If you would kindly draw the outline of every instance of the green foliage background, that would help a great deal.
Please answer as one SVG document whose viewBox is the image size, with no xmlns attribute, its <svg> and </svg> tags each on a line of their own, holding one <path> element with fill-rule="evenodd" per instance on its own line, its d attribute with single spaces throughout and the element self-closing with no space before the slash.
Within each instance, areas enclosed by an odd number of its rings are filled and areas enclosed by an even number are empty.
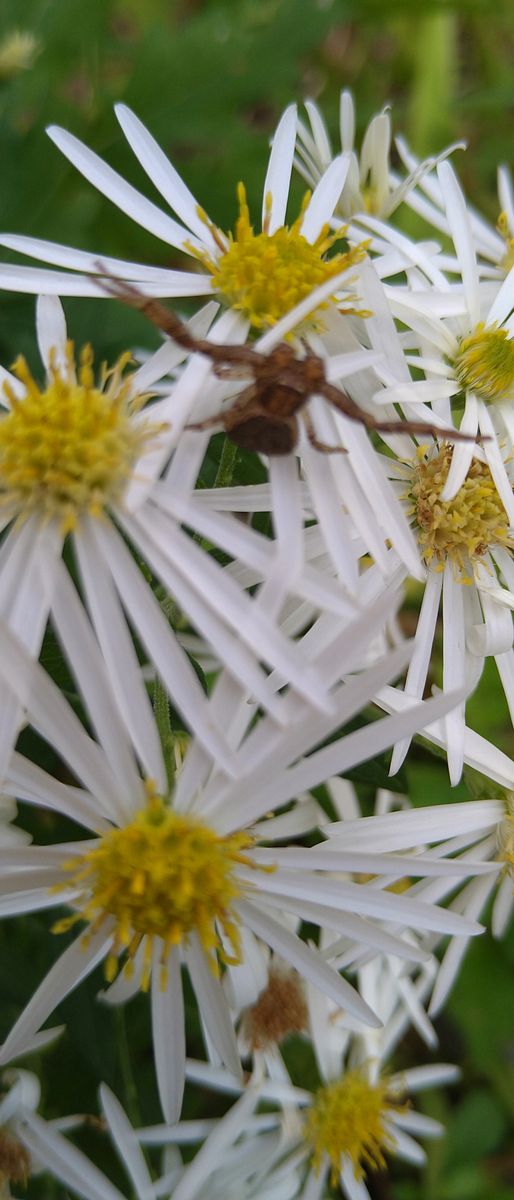
<svg viewBox="0 0 514 1200">
<path fill-rule="evenodd" d="M 40 49 L 31 69 L 0 79 L 0 226 L 102 252 L 164 265 L 179 265 L 179 255 L 136 227 L 81 179 L 43 134 L 45 124 L 57 122 L 76 133 L 151 197 L 152 189 L 124 141 L 111 109 L 122 98 L 149 126 L 214 220 L 228 229 L 234 221 L 236 181 L 243 179 L 258 218 L 268 139 L 285 104 L 310 96 L 321 102 L 336 140 L 339 89 L 350 85 L 356 97 L 359 129 L 387 101 L 394 105 L 394 121 L 418 153 L 435 152 L 451 140 L 467 140 L 470 150 L 454 157 L 469 196 L 493 221 L 497 218 L 496 163 L 512 159 L 514 8 L 511 0 L 412 3 L 406 0 L 118 0 L 7 0 L 0 0 L 0 39 L 16 28 L 35 34 Z M 441 1044 L 437 1057 L 461 1063 L 463 1084 L 425 1100 L 426 1110 L 448 1124 L 447 1139 L 428 1147 L 428 1167 L 421 1173 L 394 1167 L 394 1182 L 378 1175 L 369 1183 L 374 1200 L 510 1200 L 514 1193 L 512 940 L 498 945 L 486 936 L 473 944 L 447 1009 L 438 1024 Z M 102 1077 L 114 1087 L 135 1120 L 159 1119 L 147 1097 L 153 1094 L 144 997 L 116 1013 L 99 1007 L 94 997 L 102 981 L 95 977 L 61 1007 L 70 1031 L 52 1052 L 40 1057 L 47 1114 L 96 1110 L 96 1085 Z M 49 963 L 45 918 L 26 918 L 22 937 L 18 921 L 0 926 L 1 1026 L 5 1032 Z M 66 305 L 76 342 L 92 341 L 98 357 L 108 357 L 140 339 L 157 341 L 138 315 L 106 301 L 99 312 L 94 302 L 68 301 Z M 450 793 L 444 763 L 417 746 L 398 786 L 409 787 L 416 805 L 476 795 L 476 780 Z M 0 295 L 0 360 L 7 364 L 23 351 L 34 365 L 33 298 Z M 514 739 L 493 670 L 487 671 L 471 706 L 471 723 L 512 754 Z M 386 781 L 384 763 L 366 768 L 358 779 L 364 802 L 372 802 L 372 781 Z M 191 1094 L 186 1114 L 222 1111 L 221 1102 Z M 399 1064 L 430 1058 L 413 1034 L 399 1057 Z M 62 1200 L 62 1189 L 35 1179 L 29 1196 Z M 94 1129 L 85 1135 L 86 1146 L 102 1164 L 106 1153 L 102 1137 Z M 51 818 L 37 813 L 30 818 L 39 838 L 52 840 Z M 293 1069 L 313 1072 L 300 1043 L 289 1051 Z M 241 481 L 250 479 L 248 457 L 237 457 L 236 474 Z M 409 232 L 419 232 L 408 213 L 403 219 Z"/>
</svg>

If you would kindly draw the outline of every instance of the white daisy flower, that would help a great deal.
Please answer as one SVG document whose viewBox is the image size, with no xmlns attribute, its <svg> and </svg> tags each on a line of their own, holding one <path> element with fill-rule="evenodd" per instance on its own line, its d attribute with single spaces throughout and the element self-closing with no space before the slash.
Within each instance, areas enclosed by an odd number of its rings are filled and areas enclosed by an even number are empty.
<svg viewBox="0 0 514 1200">
<path fill-rule="evenodd" d="M 283 911 L 349 935 L 376 949 L 418 959 L 416 948 L 381 928 L 388 923 L 450 933 L 479 933 L 477 924 L 383 890 L 346 882 L 339 872 L 365 870 L 386 878 L 397 869 L 415 874 L 454 872 L 456 866 L 401 858 L 401 863 L 379 856 L 332 856 L 330 847 L 274 846 L 274 839 L 296 835 L 295 809 L 278 821 L 278 836 L 267 816 L 336 772 L 343 771 L 442 714 L 454 698 L 441 697 L 321 745 L 403 666 L 409 650 L 402 646 L 359 675 L 332 688 L 333 714 L 315 713 L 310 705 L 287 697 L 289 724 L 282 730 L 269 716 L 255 722 L 255 708 L 225 674 L 218 681 L 208 708 L 223 721 L 237 750 L 242 775 L 236 784 L 216 766 L 198 741 L 192 741 L 171 796 L 160 751 L 156 777 L 143 779 L 137 763 L 138 749 L 116 710 L 106 670 L 81 606 L 62 567 L 57 577 L 68 617 L 60 630 L 72 671 L 86 660 L 81 691 L 97 741 L 88 735 L 54 684 L 5 628 L 0 632 L 0 671 L 28 712 L 29 719 L 72 771 L 77 785 L 63 784 L 16 753 L 6 774 L 6 787 L 21 800 L 57 810 L 87 829 L 90 836 L 70 844 L 3 850 L 0 911 L 8 915 L 65 904 L 72 913 L 56 923 L 56 933 L 85 924 L 85 929 L 57 960 L 8 1035 L 0 1061 L 21 1050 L 58 1004 L 101 961 L 113 986 L 106 998 L 115 1004 L 150 986 L 155 1059 L 161 1104 L 168 1122 L 179 1115 L 183 1083 L 184 1041 L 181 963 L 187 964 L 208 1039 L 218 1057 L 238 1073 L 239 1061 L 232 1021 L 219 978 L 218 963 L 244 958 L 243 930 L 266 944 L 350 1012 L 373 1023 L 376 1019 L 348 982 L 279 920 Z M 318 651 L 318 661 L 327 660 L 328 682 L 339 679 L 340 666 L 370 619 L 362 617 Z"/>
<path fill-rule="evenodd" d="M 373 117 L 366 128 L 359 156 L 355 148 L 355 108 L 352 94 L 344 89 L 340 96 L 340 130 L 341 150 L 348 160 L 348 171 L 335 211 L 337 215 L 347 220 L 357 215 L 365 220 L 366 214 L 371 214 L 387 221 L 411 191 L 417 187 L 425 175 L 431 173 L 442 155 L 417 163 L 405 178 L 400 181 L 393 175 L 390 162 L 392 139 L 391 121 L 388 106 Z M 297 152 L 295 164 L 302 175 L 309 183 L 315 186 L 334 158 L 329 137 L 320 109 L 309 99 L 305 104 L 310 130 L 303 121 L 299 121 Z M 444 151 L 444 157 L 457 147 L 453 146 Z"/>
<path fill-rule="evenodd" d="M 388 472 L 411 520 L 427 570 L 413 653 L 407 672 L 405 690 L 411 696 L 423 696 L 430 667 L 439 613 L 442 617 L 442 686 L 444 691 L 467 681 L 469 691 L 479 682 L 486 655 L 494 657 L 511 714 L 514 721 L 514 666 L 512 612 L 514 605 L 514 581 L 513 542 L 510 515 L 487 462 L 478 454 L 471 458 L 465 479 L 455 494 L 446 499 L 447 486 L 455 458 L 462 447 L 445 444 L 419 447 L 412 441 L 410 461 L 387 460 Z M 448 762 L 452 783 L 459 782 L 464 758 L 465 726 L 465 701 L 446 717 Z M 395 748 L 391 768 L 394 774 L 407 754 L 409 742 Z M 505 474 L 508 479 L 512 467 L 506 461 Z"/>
<path fill-rule="evenodd" d="M 455 247 L 463 285 L 456 290 L 441 274 L 436 287 L 386 287 L 386 294 L 392 313 L 410 331 L 402 337 L 414 354 L 407 361 L 425 374 L 425 378 L 406 385 L 386 387 L 376 401 L 388 403 L 430 401 L 435 412 L 448 424 L 452 424 L 452 403 L 463 397 L 464 407 L 460 427 L 471 439 L 457 444 L 442 499 L 453 499 L 464 480 L 477 449 L 473 441 L 479 434 L 484 438 L 481 450 L 509 516 L 509 522 L 514 525 L 514 500 L 502 453 L 505 443 L 510 453 L 514 442 L 514 348 L 512 311 L 514 307 L 514 269 L 510 270 L 501 285 L 480 283 L 472 226 L 465 198 L 449 163 L 440 163 L 438 173 L 448 224 Z"/>
<path fill-rule="evenodd" d="M 260 1089 L 262 1100 L 282 1106 L 283 1114 L 276 1114 L 277 1127 L 283 1124 L 291 1151 L 297 1150 L 309 1170 L 301 1192 L 303 1200 L 321 1200 L 328 1184 L 339 1185 L 347 1200 L 371 1200 L 364 1180 L 367 1170 L 384 1169 L 390 1154 L 422 1167 L 427 1157 L 415 1137 L 440 1137 L 445 1130 L 440 1123 L 413 1110 L 409 1099 L 412 1094 L 429 1087 L 446 1085 L 459 1077 L 457 1068 L 449 1064 L 436 1064 L 411 1068 L 396 1074 L 383 1073 L 380 1061 L 371 1062 L 357 1039 L 352 1039 L 348 1055 L 341 1051 L 341 1032 L 335 1033 L 327 1005 L 321 1023 L 317 1025 L 317 1061 L 322 1083 L 315 1092 L 296 1086 L 286 1080 L 261 1080 Z M 188 1078 L 196 1083 L 230 1094 L 238 1094 L 241 1086 L 227 1070 L 189 1059 L 187 1066 Z"/>
<path fill-rule="evenodd" d="M 399 176 L 391 167 L 392 132 L 389 111 L 387 107 L 371 119 L 363 137 L 360 156 L 355 147 L 355 111 L 353 98 L 349 90 L 342 90 L 340 98 L 340 135 L 342 155 L 347 165 L 346 176 L 334 211 L 333 224 L 338 218 L 349 222 L 348 234 L 354 241 L 368 234 L 371 251 L 377 255 L 376 266 L 382 277 L 396 274 L 418 260 L 423 262 L 439 254 L 439 245 L 429 243 L 416 245 L 390 225 L 390 217 L 403 202 L 417 195 L 426 178 L 431 179 L 436 165 L 463 144 L 454 144 L 437 156 L 422 161 L 413 160 L 406 176 Z M 295 164 L 302 177 L 311 185 L 316 185 L 333 160 L 331 141 L 321 113 L 316 104 L 308 100 L 305 105 L 309 124 L 299 120 Z"/>
<path fill-rule="evenodd" d="M 180 511 L 169 504 L 158 481 L 167 446 L 168 402 L 145 403 L 147 389 L 183 354 L 167 344 L 130 376 L 123 375 L 124 358 L 95 380 L 91 349 L 86 347 L 76 367 L 60 301 L 55 297 L 41 297 L 37 309 L 37 335 L 46 375 L 45 384 L 39 385 L 21 359 L 14 374 L 1 369 L 3 411 L 0 420 L 0 490 L 4 536 L 0 561 L 0 614 L 37 657 L 50 613 L 56 629 L 66 620 L 66 604 L 56 585 L 56 573 L 68 535 L 87 604 L 122 707 L 153 777 L 157 760 L 149 709 L 124 611 L 188 726 L 220 761 L 236 774 L 237 766 L 222 729 L 210 716 L 199 680 L 127 546 L 126 539 L 240 683 L 282 722 L 283 706 L 259 660 L 278 670 L 317 706 L 328 704 L 325 684 L 286 637 L 279 632 L 264 596 L 258 604 L 183 530 L 198 528 L 187 495 L 181 494 Z M 232 515 L 209 525 L 211 540 L 260 573 L 259 582 L 276 572 L 275 543 L 247 529 Z M 301 556 L 293 585 L 321 608 L 342 611 L 338 590 L 323 574 L 312 571 L 304 581 Z M 0 760 L 9 752 L 19 724 L 19 706 L 6 699 L 0 724 Z M 178 408 L 191 398 L 191 377 L 187 367 L 173 396 Z"/>
<path fill-rule="evenodd" d="M 1 266 L 0 285 L 9 289 L 75 295 L 107 295 L 98 278 L 103 269 L 119 279 L 135 284 L 147 295 L 177 297 L 216 295 L 223 304 L 239 315 L 247 328 L 262 329 L 273 325 L 319 285 L 349 269 L 349 286 L 336 286 L 337 300 L 353 310 L 352 268 L 364 254 L 360 247 L 346 248 L 326 257 L 344 233 L 334 237 L 328 227 L 348 169 L 343 155 L 332 162 L 291 226 L 285 224 L 296 135 L 296 109 L 293 104 L 286 109 L 275 132 L 263 189 L 261 233 L 254 233 L 243 183 L 238 186 L 239 213 L 234 233 L 225 233 L 206 214 L 144 125 L 123 103 L 114 110 L 125 135 L 142 168 L 178 218 L 178 222 L 146 198 L 71 134 L 54 126 L 47 131 L 54 142 L 85 178 L 125 213 L 169 246 L 193 258 L 194 270 L 186 271 L 149 267 L 18 235 L 0 239 L 2 245 L 67 270 L 55 272 L 33 268 Z"/>
</svg>

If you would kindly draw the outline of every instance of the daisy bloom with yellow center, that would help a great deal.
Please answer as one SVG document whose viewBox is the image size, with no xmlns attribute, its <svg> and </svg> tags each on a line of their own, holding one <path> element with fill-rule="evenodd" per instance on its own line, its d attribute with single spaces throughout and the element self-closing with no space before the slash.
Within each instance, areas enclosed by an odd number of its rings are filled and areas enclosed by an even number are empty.
<svg viewBox="0 0 514 1200">
<path fill-rule="evenodd" d="M 412 441 L 410 461 L 389 461 L 387 469 L 397 495 L 402 500 L 426 567 L 426 577 L 412 656 L 406 676 L 405 691 L 407 695 L 422 697 L 430 668 L 434 667 L 432 653 L 440 610 L 442 618 L 442 687 L 449 690 L 461 683 L 471 689 L 478 684 L 486 656 L 494 656 L 511 715 L 514 721 L 514 669 L 512 611 L 514 607 L 514 537 L 509 517 L 483 452 L 477 447 L 465 478 L 456 494 L 446 500 L 447 483 L 458 447 L 447 443 L 418 446 Z M 453 783 L 458 782 L 462 770 L 466 734 L 465 705 L 463 701 L 445 720 L 450 775 Z M 391 772 L 398 769 L 408 749 L 405 741 L 393 751 Z M 507 479 L 513 470 L 507 458 L 504 465 Z"/>
<path fill-rule="evenodd" d="M 374 1014 L 351 984 L 283 922 L 284 911 L 301 921 L 324 923 L 369 947 L 388 950 L 408 959 L 421 957 L 411 942 L 389 933 L 385 925 L 409 925 L 440 933 L 479 933 L 479 925 L 381 889 L 343 881 L 341 870 L 368 870 L 382 881 L 400 865 L 388 856 L 342 856 L 295 843 L 295 798 L 331 774 L 448 710 L 447 697 L 416 706 L 405 716 L 377 722 L 349 738 L 339 734 L 327 747 L 324 742 L 406 663 L 408 647 L 392 652 L 348 682 L 339 682 L 340 664 L 373 622 L 362 614 L 319 653 L 335 663 L 331 713 L 317 716 L 306 702 L 288 703 L 289 724 L 281 729 L 270 715 L 257 719 L 258 706 L 224 674 L 206 704 L 215 725 L 223 716 L 238 755 L 240 779 L 234 780 L 193 737 L 175 779 L 169 746 L 165 760 L 154 721 L 155 771 L 151 780 L 141 766 L 139 746 L 119 705 L 104 662 L 76 592 L 60 563 L 56 578 L 67 616 L 59 633 L 84 705 L 91 736 L 47 675 L 4 626 L 0 626 L 0 674 L 11 683 L 17 702 L 26 706 L 27 718 L 71 771 L 74 784 L 63 783 L 16 753 L 6 769 L 6 786 L 17 799 L 53 809 L 75 823 L 76 840 L 52 845 L 0 848 L 3 883 L 0 913 L 64 907 L 53 927 L 55 937 L 77 930 L 15 1023 L 0 1051 L 0 1063 L 21 1052 L 60 1001 L 101 962 L 108 987 L 104 1000 L 117 1004 L 141 990 L 150 992 L 156 1071 L 163 1114 L 170 1123 L 179 1117 L 183 1087 L 185 1050 L 181 967 L 187 968 L 205 1029 L 218 1056 L 236 1076 L 240 1071 L 236 1035 L 221 976 L 244 967 L 246 955 L 262 942 L 364 1024 L 377 1024 Z M 412 864 L 416 875 L 447 873 L 449 866 L 418 859 Z M 292 805 L 278 820 L 276 834 L 270 811 Z"/>
<path fill-rule="evenodd" d="M 3 539 L 0 567 L 0 614 L 36 658 L 50 614 L 57 629 L 68 617 L 55 578 L 66 543 L 75 560 L 86 605 L 149 777 L 154 777 L 157 758 L 147 690 L 140 677 L 131 627 L 183 716 L 184 722 L 234 775 L 238 769 L 221 727 L 207 718 L 206 698 L 197 676 L 126 543 L 168 593 L 237 680 L 282 722 L 282 700 L 268 680 L 275 668 L 317 706 L 328 706 L 324 681 L 278 629 L 274 618 L 184 531 L 198 529 L 194 500 L 182 491 L 180 513 L 175 512 L 160 480 L 171 453 L 170 432 L 176 437 L 181 418 L 184 423 L 199 380 L 192 382 L 189 362 L 175 388 L 171 384 L 162 397 L 152 397 L 154 386 L 185 357 L 170 341 L 134 371 L 125 352 L 112 367 L 95 363 L 91 346 L 76 350 L 68 337 L 63 310 L 57 297 L 45 296 L 38 299 L 36 329 L 44 369 L 41 381 L 20 357 L 10 371 L 0 368 L 0 527 Z M 259 563 L 260 581 L 276 568 L 272 540 L 245 529 L 233 514 L 209 527 L 209 540 L 249 567 Z M 9 752 L 20 722 L 20 709 L 7 694 L 0 718 L 0 759 Z M 317 571 L 314 578 L 293 581 L 300 595 L 314 585 L 318 606 L 341 607 L 333 586 Z M 213 305 L 193 319 L 193 329 L 209 329 Z"/>
<path fill-rule="evenodd" d="M 127 106 L 119 103 L 114 110 L 124 133 L 138 161 L 178 220 L 151 202 L 71 134 L 54 126 L 48 130 L 51 139 L 88 181 L 129 216 L 172 248 L 192 257 L 197 268 L 192 272 L 148 267 L 31 238 L 7 235 L 0 239 L 1 244 L 58 267 L 67 268 L 65 272 L 22 267 L 0 267 L 0 286 L 15 290 L 57 292 L 62 295 L 108 295 L 98 280 L 103 268 L 149 295 L 176 297 L 215 295 L 222 304 L 238 314 L 244 331 L 271 327 L 316 287 L 348 270 L 348 282 L 338 279 L 332 300 L 346 311 L 360 311 L 355 292 L 355 267 L 364 256 L 366 244 L 347 244 L 344 226 L 330 234 L 330 222 L 347 174 L 348 164 L 343 154 L 329 165 L 312 193 L 307 195 L 296 219 L 288 226 L 286 216 L 296 136 L 297 114 L 294 104 L 286 109 L 275 132 L 263 189 L 261 231 L 255 232 L 250 216 L 243 182 L 238 187 L 239 214 L 234 233 L 226 233 L 208 217 L 148 130 Z M 323 328 L 322 307 L 310 320 Z"/>
</svg>

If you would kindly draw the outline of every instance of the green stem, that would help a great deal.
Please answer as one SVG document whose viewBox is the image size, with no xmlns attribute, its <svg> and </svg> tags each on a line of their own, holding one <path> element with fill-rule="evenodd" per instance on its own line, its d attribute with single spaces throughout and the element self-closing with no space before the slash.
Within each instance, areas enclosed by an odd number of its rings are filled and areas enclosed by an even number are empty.
<svg viewBox="0 0 514 1200">
<path fill-rule="evenodd" d="M 163 751 L 169 791 L 171 791 L 174 783 L 175 770 L 172 750 L 173 732 L 170 719 L 168 693 L 159 676 L 155 676 L 153 691 L 153 705 L 156 723 Z"/>
<path fill-rule="evenodd" d="M 214 488 L 228 487 L 232 482 L 234 468 L 237 455 L 237 446 L 227 437 L 225 437 L 223 444 L 214 484 Z"/>
</svg>

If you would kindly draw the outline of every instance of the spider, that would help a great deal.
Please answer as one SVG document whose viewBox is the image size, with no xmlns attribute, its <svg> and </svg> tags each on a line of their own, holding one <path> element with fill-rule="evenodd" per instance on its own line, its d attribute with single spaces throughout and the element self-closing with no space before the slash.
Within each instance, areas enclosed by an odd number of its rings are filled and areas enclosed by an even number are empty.
<svg viewBox="0 0 514 1200">
<path fill-rule="evenodd" d="M 299 438 L 299 416 L 301 412 L 310 444 L 322 453 L 344 453 L 344 447 L 328 445 L 317 438 L 306 404 L 313 394 L 321 395 L 335 408 L 352 420 L 380 433 L 402 431 L 473 442 L 473 437 L 455 430 L 425 423 L 401 420 L 378 420 L 354 402 L 348 394 L 327 380 L 324 360 L 303 343 L 303 355 L 299 356 L 290 344 L 281 341 L 269 354 L 262 354 L 248 345 L 216 344 L 204 338 L 196 338 L 181 319 L 156 300 L 145 296 L 131 284 L 109 276 L 101 284 L 110 295 L 141 311 L 156 327 L 187 351 L 204 355 L 212 361 L 215 374 L 220 378 L 252 376 L 252 382 L 244 388 L 231 405 L 203 421 L 186 425 L 188 430 L 204 430 L 221 426 L 229 438 L 239 447 L 272 456 L 286 455 L 296 449 Z"/>
</svg>

